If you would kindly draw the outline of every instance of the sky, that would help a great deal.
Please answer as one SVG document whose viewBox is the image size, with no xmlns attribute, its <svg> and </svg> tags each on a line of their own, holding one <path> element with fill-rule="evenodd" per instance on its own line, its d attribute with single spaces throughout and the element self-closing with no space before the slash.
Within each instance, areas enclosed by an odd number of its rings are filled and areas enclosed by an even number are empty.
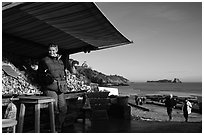
<svg viewBox="0 0 204 135">
<path fill-rule="evenodd" d="M 186 2 L 165 2 L 161 3 L 155 2 L 97 2 L 96 4 L 103 13 L 116 28 L 126 37 L 134 42 L 134 43 L 122 46 L 86 53 L 79 53 L 70 55 L 70 58 L 77 60 L 82 64 L 85 61 L 93 69 L 108 75 L 120 75 L 131 81 L 140 82 L 145 82 L 149 80 L 157 80 L 164 79 L 173 80 L 174 78 L 178 78 L 183 82 L 202 82 L 202 3 L 196 2 L 192 3 Z"/>
</svg>

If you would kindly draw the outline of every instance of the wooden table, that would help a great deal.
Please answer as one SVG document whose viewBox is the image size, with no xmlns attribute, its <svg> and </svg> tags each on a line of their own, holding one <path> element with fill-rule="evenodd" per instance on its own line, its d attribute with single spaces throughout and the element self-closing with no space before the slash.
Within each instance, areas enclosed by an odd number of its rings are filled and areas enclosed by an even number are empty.
<svg viewBox="0 0 204 135">
<path fill-rule="evenodd" d="M 55 132 L 55 127 L 54 110 L 54 102 L 55 100 L 53 98 L 45 96 L 19 96 L 18 99 L 19 97 L 20 107 L 20 111 L 18 121 L 18 128 L 17 132 L 22 133 L 23 129 L 24 118 L 25 114 L 25 104 L 33 104 L 35 107 L 35 132 L 38 133 L 40 132 L 40 105 L 43 104 L 48 103 L 50 118 L 50 120 L 51 132 Z"/>
<path fill-rule="evenodd" d="M 9 103 L 14 102 L 18 102 L 19 98 L 15 97 L 16 98 L 13 98 L 9 97 L 11 98 L 6 98 L 2 97 L 2 106 L 4 107 L 8 106 Z"/>
<path fill-rule="evenodd" d="M 23 133 L 23 128 L 25 112 L 26 111 L 25 104 L 30 104 L 35 106 L 35 132 L 40 132 L 40 108 L 45 107 L 47 107 L 47 103 L 48 105 L 50 114 L 51 128 L 52 132 L 55 132 L 55 128 L 54 115 L 53 105 L 54 99 L 50 98 L 52 97 L 42 96 L 35 96 L 37 95 L 27 96 L 24 95 L 13 98 L 3 98 L 2 99 L 2 106 L 6 107 L 11 101 L 10 100 L 12 99 L 12 102 L 19 103 L 20 105 L 19 113 L 18 117 L 17 132 Z M 83 97 L 83 105 L 85 102 L 86 96 L 85 96 L 87 91 L 75 91 L 71 92 L 65 93 L 65 96 L 66 100 L 69 100 L 80 97 Z M 83 123 L 85 124 L 85 116 L 86 111 L 90 110 L 91 109 L 83 108 L 82 107 L 83 115 Z"/>
<path fill-rule="evenodd" d="M 69 92 L 65 93 L 65 99 L 71 99 L 81 97 L 83 97 L 83 100 L 85 100 L 85 96 L 87 92 L 88 91 L 84 90 L 82 91 L 77 91 Z"/>
</svg>

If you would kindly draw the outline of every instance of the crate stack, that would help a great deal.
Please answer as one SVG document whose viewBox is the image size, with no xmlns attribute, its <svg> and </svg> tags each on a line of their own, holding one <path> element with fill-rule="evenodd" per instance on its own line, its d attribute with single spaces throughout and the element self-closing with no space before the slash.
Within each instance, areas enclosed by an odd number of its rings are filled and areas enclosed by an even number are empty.
<svg viewBox="0 0 204 135">
<path fill-rule="evenodd" d="M 107 113 L 110 103 L 110 99 L 108 97 L 109 92 L 102 92 L 98 91 L 100 92 L 89 92 L 87 93 L 87 97 L 90 103 L 91 109 L 91 119 L 92 121 L 97 120 L 107 120 L 109 119 L 108 115 L 108 111 Z"/>
<path fill-rule="evenodd" d="M 108 111 L 109 117 L 113 118 L 122 119 L 130 120 L 131 118 L 131 108 L 128 104 L 128 101 L 129 97 L 127 96 L 115 96 L 117 97 L 112 97 L 111 100 L 111 104 Z"/>
</svg>

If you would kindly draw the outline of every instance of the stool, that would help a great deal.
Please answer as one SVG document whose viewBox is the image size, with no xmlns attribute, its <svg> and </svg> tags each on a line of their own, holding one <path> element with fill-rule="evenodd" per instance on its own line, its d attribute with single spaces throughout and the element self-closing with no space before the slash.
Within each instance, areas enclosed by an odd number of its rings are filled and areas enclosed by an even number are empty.
<svg viewBox="0 0 204 135">
<path fill-rule="evenodd" d="M 13 133 L 15 133 L 15 128 L 17 124 L 17 121 L 13 119 L 2 119 L 2 128 L 7 128 L 12 127 L 13 129 Z"/>
<path fill-rule="evenodd" d="M 50 121 L 51 131 L 52 132 L 54 133 L 55 131 L 55 127 L 54 110 L 54 101 L 56 100 L 50 97 L 44 96 L 19 96 L 20 108 L 18 128 L 17 132 L 22 133 L 23 129 L 24 118 L 25 114 L 25 104 L 34 104 L 35 106 L 35 132 L 38 133 L 40 132 L 40 105 L 46 103 L 48 103 L 50 117 Z"/>
</svg>

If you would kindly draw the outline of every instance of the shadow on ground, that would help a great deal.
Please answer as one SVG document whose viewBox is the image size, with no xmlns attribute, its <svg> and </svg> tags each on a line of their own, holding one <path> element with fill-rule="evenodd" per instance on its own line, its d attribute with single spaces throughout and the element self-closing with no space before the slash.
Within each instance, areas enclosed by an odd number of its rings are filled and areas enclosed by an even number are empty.
<svg viewBox="0 0 204 135">
<path fill-rule="evenodd" d="M 64 128 L 62 132 L 65 133 L 202 133 L 202 122 L 188 122 L 190 123 L 182 122 L 171 122 L 165 121 L 161 122 L 155 121 L 151 121 L 131 120 L 124 120 L 116 119 L 112 119 L 110 120 L 102 120 L 90 122 L 89 120 L 86 121 L 86 125 L 84 127 L 80 120 L 76 121 L 73 125 L 70 125 Z"/>
</svg>

